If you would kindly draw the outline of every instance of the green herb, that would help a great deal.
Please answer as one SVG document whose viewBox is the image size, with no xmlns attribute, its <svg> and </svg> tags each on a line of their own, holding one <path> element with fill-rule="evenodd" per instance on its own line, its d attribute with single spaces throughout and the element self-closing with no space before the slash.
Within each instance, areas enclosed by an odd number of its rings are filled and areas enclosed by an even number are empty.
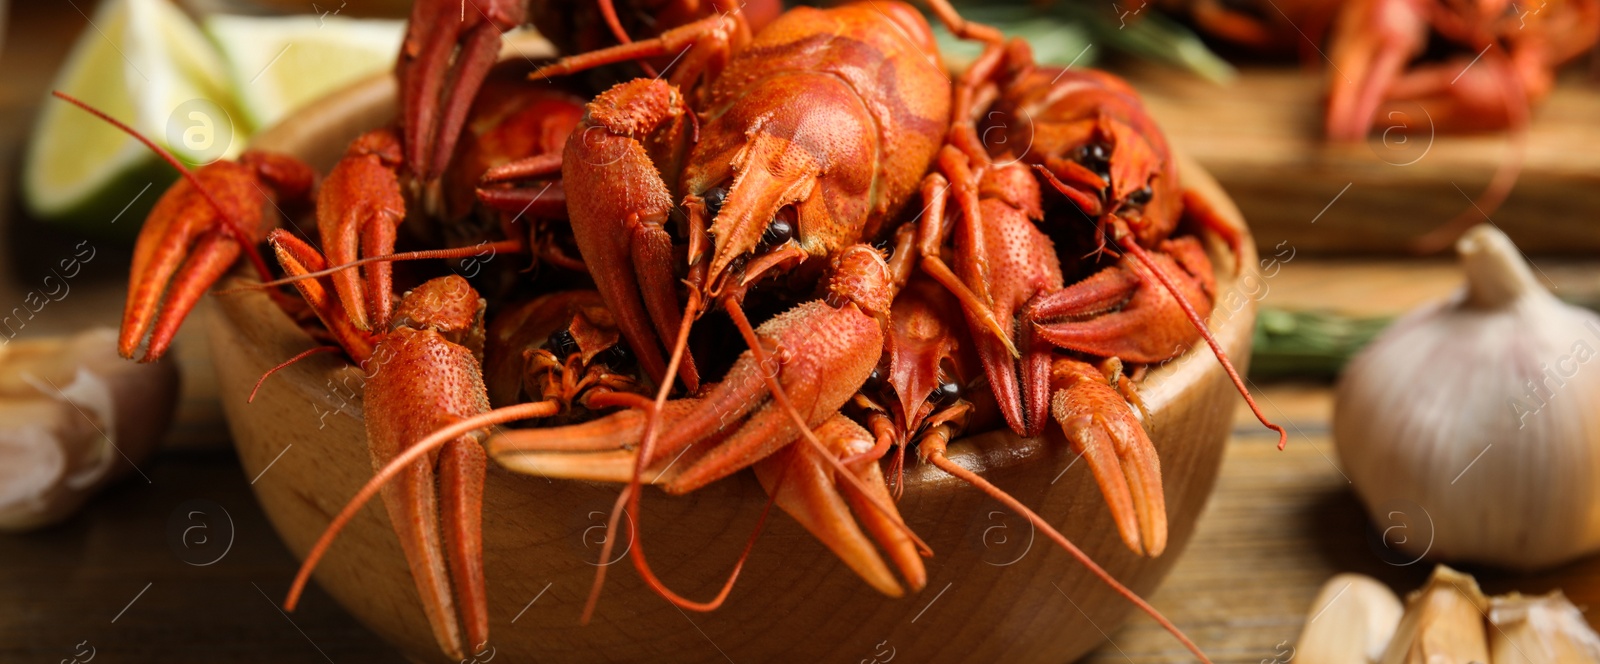
<svg viewBox="0 0 1600 664">
<path fill-rule="evenodd" d="M 1257 379 L 1291 377 L 1334 378 L 1349 359 L 1393 320 L 1387 317 L 1352 317 L 1328 312 L 1292 311 L 1264 307 L 1258 313 L 1254 332 L 1250 376 Z"/>
<path fill-rule="evenodd" d="M 1029 41 L 1039 62 L 1061 66 L 1085 66 L 1101 58 L 1108 50 L 1176 67 L 1218 83 L 1228 82 L 1237 74 L 1233 67 L 1209 50 L 1197 35 L 1182 25 L 1144 5 L 1136 10 L 1125 10 L 1115 3 L 1104 6 L 1078 2 L 1057 2 L 1041 5 L 1031 0 L 995 0 L 979 3 L 968 0 L 955 3 L 964 18 L 997 27 L 1009 36 L 1021 37 Z M 981 49 L 975 44 L 961 43 L 934 21 L 935 32 L 941 49 L 955 62 L 971 61 Z"/>
</svg>

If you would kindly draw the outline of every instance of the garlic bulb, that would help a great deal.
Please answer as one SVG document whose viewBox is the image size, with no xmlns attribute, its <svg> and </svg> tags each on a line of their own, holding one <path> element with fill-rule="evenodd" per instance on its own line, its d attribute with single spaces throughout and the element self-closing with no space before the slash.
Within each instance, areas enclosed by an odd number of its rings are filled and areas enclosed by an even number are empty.
<svg viewBox="0 0 1600 664">
<path fill-rule="evenodd" d="M 1562 303 L 1541 286 L 1511 241 L 1494 228 L 1480 225 L 1456 244 L 1468 279 L 1465 289 L 1449 300 L 1424 307 L 1395 322 L 1352 361 L 1339 381 L 1332 429 L 1342 465 L 1388 545 L 1410 557 L 1476 561 L 1525 571 L 1555 565 L 1600 548 L 1600 364 L 1590 365 L 1600 347 L 1600 315 Z M 1392 532 L 1403 520 L 1405 532 Z"/>
</svg>

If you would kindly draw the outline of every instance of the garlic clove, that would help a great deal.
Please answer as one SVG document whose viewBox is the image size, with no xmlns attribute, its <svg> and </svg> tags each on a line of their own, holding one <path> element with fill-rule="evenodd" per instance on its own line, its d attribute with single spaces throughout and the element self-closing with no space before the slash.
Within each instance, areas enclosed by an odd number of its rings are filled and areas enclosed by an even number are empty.
<svg viewBox="0 0 1600 664">
<path fill-rule="evenodd" d="M 1439 565 L 1423 588 L 1408 595 L 1405 612 L 1381 660 L 1382 664 L 1480 664 L 1490 662 L 1484 619 L 1489 603 L 1473 577 Z"/>
<path fill-rule="evenodd" d="M 1523 571 L 1553 566 L 1600 549 L 1600 395 L 1600 315 L 1561 302 L 1546 291 L 1514 245 L 1493 226 L 1479 226 L 1458 243 L 1468 283 L 1460 295 L 1410 313 L 1381 334 L 1348 365 L 1337 387 L 1333 431 L 1340 463 L 1380 531 L 1392 536 L 1383 541 L 1410 561 L 1424 558 L 1480 562 Z"/>
<path fill-rule="evenodd" d="M 56 432 L 73 427 L 73 423 L 55 401 L 44 399 L 26 399 L 0 402 L 0 523 L 15 521 L 18 526 L 33 525 L 26 515 L 43 513 L 48 503 L 46 499 L 53 487 L 63 484 L 69 470 L 69 451 L 57 442 Z"/>
<path fill-rule="evenodd" d="M 140 364 L 125 361 L 116 354 L 116 331 L 103 327 L 72 336 L 20 340 L 5 344 L 0 352 L 0 531 L 29 530 L 61 521 L 71 515 L 101 487 L 130 472 L 151 455 L 169 423 L 176 403 L 178 375 L 171 362 Z"/>
<path fill-rule="evenodd" d="M 1492 628 L 1489 633 L 1493 664 L 1600 664 L 1600 637 L 1590 628 L 1580 611 L 1559 590 L 1543 596 L 1527 597 L 1516 593 L 1492 598 L 1489 619 Z"/>
<path fill-rule="evenodd" d="M 1400 599 L 1387 586 L 1368 576 L 1348 573 L 1334 576 L 1323 585 L 1311 607 L 1306 625 L 1295 647 L 1297 664 L 1376 664 L 1382 656 L 1403 614 Z"/>
</svg>

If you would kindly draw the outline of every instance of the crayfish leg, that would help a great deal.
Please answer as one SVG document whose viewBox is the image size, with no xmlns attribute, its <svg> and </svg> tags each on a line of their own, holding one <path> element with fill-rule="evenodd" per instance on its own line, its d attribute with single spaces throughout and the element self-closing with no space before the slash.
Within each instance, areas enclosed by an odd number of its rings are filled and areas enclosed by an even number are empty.
<svg viewBox="0 0 1600 664">
<path fill-rule="evenodd" d="M 973 215 L 981 215 L 974 196 L 971 201 L 973 206 L 965 211 L 955 227 L 947 223 L 945 209 L 951 196 L 949 190 L 958 186 L 975 189 L 969 185 L 961 185 L 936 172 L 928 175 L 922 183 L 921 191 L 926 208 L 918 221 L 917 250 L 923 271 L 951 292 L 961 303 L 963 308 L 1004 347 L 1009 356 L 1016 357 L 1020 355 L 1011 337 L 1010 330 L 996 318 L 988 288 L 987 274 L 983 273 L 973 280 L 975 287 L 970 286 L 943 260 L 940 249 L 952 231 L 959 230 L 963 235 L 965 250 L 970 257 L 988 253 L 982 248 L 983 234 L 970 227 L 981 222 Z M 963 166 L 954 175 L 959 178 L 972 176 Z M 955 148 L 948 148 L 941 155 L 942 159 Z"/>
<path fill-rule="evenodd" d="M 748 37 L 748 28 L 743 26 L 744 18 L 737 11 L 727 14 L 720 13 L 666 31 L 656 38 L 620 44 L 607 48 L 569 56 L 535 70 L 528 76 L 532 79 L 546 78 L 571 74 L 607 65 L 678 53 L 686 48 L 691 48 L 691 54 L 683 58 L 685 66 L 678 68 L 671 78 L 672 82 L 686 84 L 698 77 L 702 70 L 698 67 L 686 66 L 695 63 L 705 63 L 709 58 L 693 54 L 694 50 L 727 52 L 735 41 Z"/>
<path fill-rule="evenodd" d="M 951 33 L 961 39 L 992 44 L 1002 42 L 1005 36 L 995 27 L 963 19 L 948 0 L 926 0 L 927 7 Z M 907 5 L 896 3 L 890 6 L 900 13 L 908 13 L 912 11 Z"/>
</svg>

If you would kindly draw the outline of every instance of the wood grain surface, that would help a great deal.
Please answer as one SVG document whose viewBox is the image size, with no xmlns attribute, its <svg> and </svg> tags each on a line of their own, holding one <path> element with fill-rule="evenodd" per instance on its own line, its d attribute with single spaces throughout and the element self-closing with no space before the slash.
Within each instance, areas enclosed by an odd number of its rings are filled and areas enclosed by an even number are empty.
<svg viewBox="0 0 1600 664">
<path fill-rule="evenodd" d="M 1247 67 L 1234 83 L 1219 85 L 1154 67 L 1139 67 L 1128 74 L 1175 145 L 1190 153 L 1218 178 L 1249 219 L 1264 254 L 1281 239 L 1307 252 L 1405 254 L 1409 241 L 1463 212 L 1469 212 L 1497 168 L 1517 149 L 1507 134 L 1447 135 L 1430 131 L 1429 119 L 1417 113 L 1384 121 L 1383 127 L 1408 125 L 1413 132 L 1377 131 L 1364 143 L 1331 145 L 1321 138 L 1322 76 L 1290 68 Z M 1525 144 L 1525 164 L 1516 188 L 1503 207 L 1488 217 L 1529 253 L 1591 254 L 1600 248 L 1600 151 L 1586 147 L 1600 144 L 1600 85 L 1573 71 L 1534 113 Z"/>
</svg>

